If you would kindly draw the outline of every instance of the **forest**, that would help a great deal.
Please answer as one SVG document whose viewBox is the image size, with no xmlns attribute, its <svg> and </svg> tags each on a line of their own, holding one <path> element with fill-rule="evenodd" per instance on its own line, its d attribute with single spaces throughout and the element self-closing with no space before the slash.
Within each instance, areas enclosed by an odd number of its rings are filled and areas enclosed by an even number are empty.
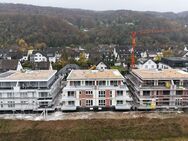
<svg viewBox="0 0 188 141">
<path fill-rule="evenodd" d="M 188 22 L 188 12 L 176 13 L 141 12 L 135 11 L 122 10 L 112 11 L 94 11 L 75 9 L 54 8 L 48 7 L 41 7 L 29 5 L 9 4 L 0 4 L 0 47 L 8 47 L 16 44 L 16 40 L 23 39 L 31 46 L 38 43 L 44 43 L 48 46 L 53 47 L 61 47 L 74 45 L 103 44 L 112 44 L 129 45 L 131 42 L 131 35 L 130 37 L 132 31 L 141 31 L 151 29 L 174 29 L 181 28 L 181 31 L 164 33 L 158 34 L 149 34 L 142 36 L 138 36 L 137 39 L 140 46 L 149 47 L 153 46 L 160 47 L 168 46 L 177 47 L 184 45 L 188 43 L 188 30 L 187 26 Z"/>
</svg>

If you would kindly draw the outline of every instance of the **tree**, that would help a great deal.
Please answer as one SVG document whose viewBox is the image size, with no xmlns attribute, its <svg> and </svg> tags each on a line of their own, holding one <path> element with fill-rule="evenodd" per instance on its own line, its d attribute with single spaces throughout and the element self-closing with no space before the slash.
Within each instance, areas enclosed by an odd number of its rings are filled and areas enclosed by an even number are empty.
<svg viewBox="0 0 188 141">
<path fill-rule="evenodd" d="M 27 51 L 29 47 L 28 46 L 28 45 L 24 39 L 19 39 L 17 40 L 17 44 L 19 47 L 19 51 L 23 52 Z"/>
<path fill-rule="evenodd" d="M 162 51 L 163 57 L 172 57 L 174 55 L 172 50 L 170 49 Z"/>
<path fill-rule="evenodd" d="M 43 43 L 36 43 L 34 47 L 36 50 L 42 50 L 46 48 L 47 47 L 46 43 L 42 42 Z"/>
</svg>

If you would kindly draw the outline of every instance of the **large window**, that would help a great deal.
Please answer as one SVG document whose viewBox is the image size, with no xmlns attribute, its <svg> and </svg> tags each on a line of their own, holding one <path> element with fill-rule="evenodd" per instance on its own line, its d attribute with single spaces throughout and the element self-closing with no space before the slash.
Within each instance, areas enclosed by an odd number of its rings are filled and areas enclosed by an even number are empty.
<svg viewBox="0 0 188 141">
<path fill-rule="evenodd" d="M 150 91 L 143 91 L 143 96 L 150 96 Z"/>
<path fill-rule="evenodd" d="M 3 108 L 3 101 L 0 102 L 0 107 Z"/>
<path fill-rule="evenodd" d="M 87 86 L 91 86 L 95 85 L 95 81 L 85 81 L 85 85 Z"/>
<path fill-rule="evenodd" d="M 92 95 L 93 93 L 93 91 L 86 91 L 86 95 Z"/>
<path fill-rule="evenodd" d="M 25 92 L 21 92 L 20 95 L 21 98 L 27 98 L 28 96 L 29 95 Z M 43 93 L 43 92 L 42 91 L 42 93 Z M 41 93 L 40 94 L 41 96 Z"/>
<path fill-rule="evenodd" d="M 75 106 L 75 101 L 68 101 L 68 105 L 71 106 Z"/>
<path fill-rule="evenodd" d="M 182 90 L 178 90 L 177 92 L 176 90 L 176 95 L 183 95 L 183 91 Z"/>
<path fill-rule="evenodd" d="M 21 105 L 27 105 L 28 103 L 28 101 L 21 101 Z"/>
<path fill-rule="evenodd" d="M 73 91 L 68 91 L 68 97 L 74 97 L 75 96 L 75 92 Z"/>
<path fill-rule="evenodd" d="M 93 106 L 93 100 L 86 100 L 86 106 Z"/>
<path fill-rule="evenodd" d="M 99 106 L 105 106 L 105 100 L 99 100 Z"/>
<path fill-rule="evenodd" d="M 105 91 L 99 91 L 99 97 L 105 97 Z"/>
<path fill-rule="evenodd" d="M 117 91 L 117 96 L 123 96 L 123 91 Z"/>
<path fill-rule="evenodd" d="M 100 81 L 98 82 L 99 86 L 105 86 L 106 85 L 106 81 Z"/>
<path fill-rule="evenodd" d="M 81 84 L 81 82 L 79 81 L 70 81 L 70 86 L 80 86 Z"/>
<path fill-rule="evenodd" d="M 118 81 L 110 81 L 110 85 L 113 86 L 117 86 L 118 85 Z"/>
<path fill-rule="evenodd" d="M 39 97 L 43 98 L 47 98 L 48 97 L 48 93 L 46 92 L 40 92 L 39 95 Z M 23 96 L 24 96 L 24 95 L 23 94 Z M 26 96 L 26 95 L 25 94 L 25 96 Z"/>
<path fill-rule="evenodd" d="M 15 107 L 15 101 L 8 101 L 8 107 L 11 108 Z"/>
<path fill-rule="evenodd" d="M 123 105 L 123 100 L 117 100 L 117 105 Z"/>
<path fill-rule="evenodd" d="M 14 93 L 7 93 L 7 97 L 9 98 L 13 98 L 14 97 Z"/>
</svg>

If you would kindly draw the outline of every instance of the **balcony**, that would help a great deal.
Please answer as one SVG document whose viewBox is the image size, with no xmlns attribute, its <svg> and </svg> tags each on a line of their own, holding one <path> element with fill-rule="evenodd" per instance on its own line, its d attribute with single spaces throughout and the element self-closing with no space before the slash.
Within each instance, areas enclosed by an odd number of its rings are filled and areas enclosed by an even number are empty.
<svg viewBox="0 0 188 141">
<path fill-rule="evenodd" d="M 65 101 L 69 101 L 74 100 L 72 101 L 76 100 L 76 97 L 74 96 L 62 96 L 62 99 L 60 100 Z"/>
<path fill-rule="evenodd" d="M 130 106 L 132 105 L 128 103 L 126 104 L 119 104 L 115 106 L 115 109 L 118 110 L 130 110 L 132 106 Z"/>
<path fill-rule="evenodd" d="M 62 107 L 61 105 L 61 110 L 64 111 L 76 111 L 77 107 L 74 105 L 63 105 Z"/>
</svg>

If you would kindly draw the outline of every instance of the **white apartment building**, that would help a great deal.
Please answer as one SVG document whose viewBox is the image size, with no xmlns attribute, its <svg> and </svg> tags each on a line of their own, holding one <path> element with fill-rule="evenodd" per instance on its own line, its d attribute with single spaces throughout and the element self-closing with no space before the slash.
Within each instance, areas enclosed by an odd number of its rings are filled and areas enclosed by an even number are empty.
<svg viewBox="0 0 188 141">
<path fill-rule="evenodd" d="M 135 102 L 138 109 L 167 109 L 171 108 L 173 109 L 184 108 L 188 108 L 188 73 L 181 70 L 175 69 L 154 70 L 134 69 L 133 69 L 127 77 L 127 84 L 129 87 L 130 91 L 132 94 Z"/>
<path fill-rule="evenodd" d="M 129 95 L 129 91 L 127 87 L 123 82 L 124 78 L 118 70 L 72 70 L 68 76 L 67 79 L 67 84 L 64 88 L 62 92 L 62 105 L 61 107 L 62 111 L 73 111 L 79 109 L 101 110 L 106 109 L 110 109 L 112 108 L 118 110 L 127 110 L 131 109 L 131 105 L 132 99 Z"/>
<path fill-rule="evenodd" d="M 44 110 L 44 108 L 49 110 L 53 110 L 55 109 L 54 104 L 56 95 L 57 95 L 60 90 L 60 77 L 58 80 L 56 77 L 56 71 L 54 70 L 35 70 L 33 71 L 10 71 L 3 73 L 0 74 L 0 111 L 23 111 L 27 110 L 36 111 L 40 111 Z"/>
</svg>

